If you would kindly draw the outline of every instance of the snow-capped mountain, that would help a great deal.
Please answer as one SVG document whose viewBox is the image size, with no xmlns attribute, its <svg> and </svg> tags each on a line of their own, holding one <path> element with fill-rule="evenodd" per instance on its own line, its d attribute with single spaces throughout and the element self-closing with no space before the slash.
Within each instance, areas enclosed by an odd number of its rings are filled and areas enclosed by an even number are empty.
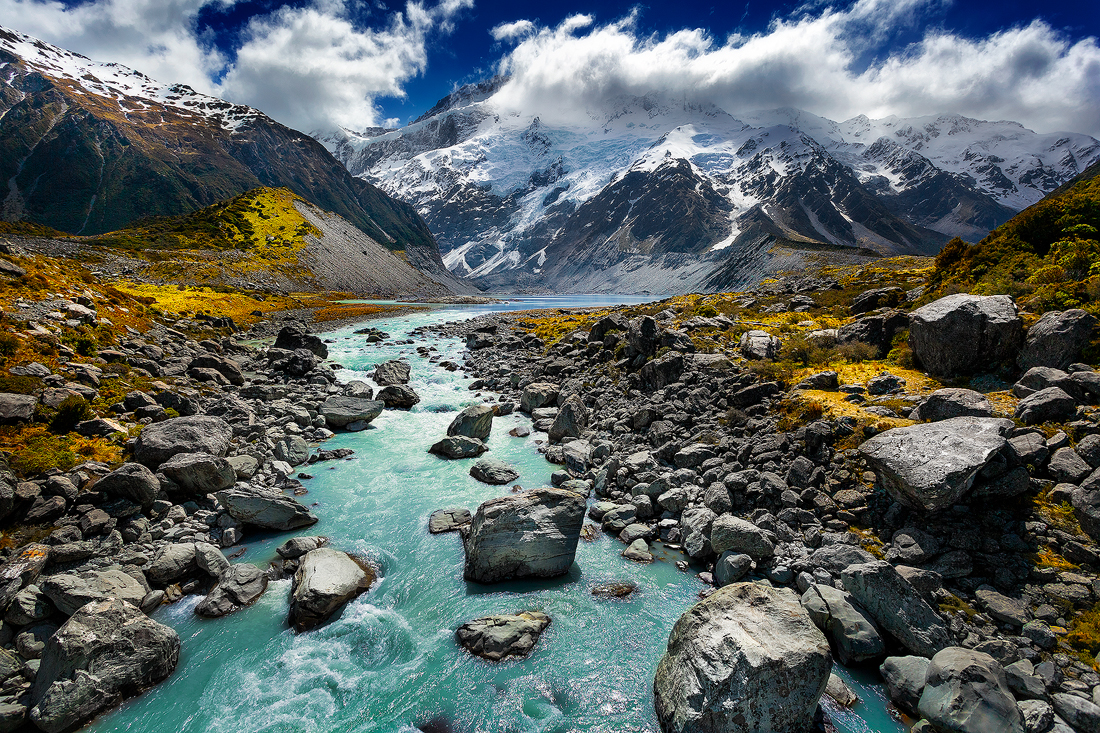
<svg viewBox="0 0 1100 733">
<path fill-rule="evenodd" d="M 469 282 L 460 283 L 445 269 L 430 230 L 412 206 L 395 200 L 368 182 L 352 176 L 313 137 L 285 127 L 258 110 L 199 93 L 184 85 L 161 83 L 122 65 L 101 63 L 0 26 L 0 179 L 6 183 L 0 198 L 0 218 L 11 221 L 24 219 L 72 233 L 95 234 L 118 229 L 143 216 L 184 214 L 261 186 L 286 187 L 324 210 L 340 214 L 380 244 L 403 252 L 408 262 L 458 290 L 471 290 Z"/>
<path fill-rule="evenodd" d="M 610 100 L 606 111 L 581 124 L 547 124 L 536 115 L 507 113 L 493 96 L 507 80 L 497 79 L 451 93 L 420 119 L 399 130 L 344 131 L 319 138 L 355 174 L 415 206 L 437 236 L 447 267 L 490 286 L 663 291 L 698 286 L 714 271 L 740 273 L 723 286 L 760 275 L 775 242 L 792 248 L 863 249 L 883 253 L 934 253 L 952 235 L 975 241 L 1100 158 L 1100 142 L 1084 134 L 1037 134 L 1014 122 L 986 122 L 953 115 L 910 119 L 857 117 L 838 123 L 798 110 L 784 109 L 733 115 L 715 106 L 656 96 Z"/>
</svg>

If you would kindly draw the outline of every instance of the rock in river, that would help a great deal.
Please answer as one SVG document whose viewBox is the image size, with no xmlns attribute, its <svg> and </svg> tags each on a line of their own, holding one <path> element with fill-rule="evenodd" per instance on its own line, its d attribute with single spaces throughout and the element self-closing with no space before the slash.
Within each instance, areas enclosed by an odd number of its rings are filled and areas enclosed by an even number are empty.
<svg viewBox="0 0 1100 733">
<path fill-rule="evenodd" d="M 504 485 L 519 478 L 519 474 L 515 469 L 496 459 L 488 458 L 479 461 L 470 469 L 470 475 L 481 482 L 493 485 Z"/>
<path fill-rule="evenodd" d="M 175 418 L 146 426 L 139 435 L 133 451 L 135 461 L 153 469 L 179 453 L 203 453 L 215 456 L 225 456 L 233 435 L 233 428 L 221 418 L 203 415 Z"/>
<path fill-rule="evenodd" d="M 491 432 L 493 416 L 492 408 L 486 405 L 471 405 L 460 411 L 450 424 L 447 431 L 449 437 L 463 436 L 481 440 L 488 438 Z"/>
<path fill-rule="evenodd" d="M 233 566 L 220 577 L 217 584 L 195 608 L 195 613 L 200 616 L 210 618 L 225 616 L 250 604 L 260 597 L 268 586 L 268 575 L 257 566 L 247 563 L 242 563 Z"/>
<path fill-rule="evenodd" d="M 78 610 L 47 642 L 33 690 L 31 720 L 46 733 L 59 733 L 83 724 L 100 712 L 168 677 L 177 666 L 181 641 L 174 630 L 150 619 L 134 605 L 116 598 L 89 603 Z"/>
<path fill-rule="evenodd" d="M 832 665 L 828 642 L 802 607 L 797 596 L 789 590 L 748 583 L 737 583 L 721 588 L 688 610 L 674 625 L 665 654 L 658 666 L 654 683 L 656 713 L 663 733 L 800 733 L 810 728 L 820 697 L 827 684 Z"/>
<path fill-rule="evenodd" d="M 456 631 L 455 637 L 458 644 L 474 655 L 493 661 L 499 661 L 510 656 L 527 657 L 551 621 L 550 617 L 543 613 L 535 611 L 528 611 L 513 615 L 502 615 L 483 617 L 464 624 Z"/>
<path fill-rule="evenodd" d="M 411 369 L 409 364 L 400 360 L 391 360 L 378 365 L 375 370 L 373 377 L 374 381 L 380 386 L 386 386 L 400 384 L 408 384 L 410 377 Z"/>
<path fill-rule="evenodd" d="M 1006 446 L 1006 435 L 1015 427 L 1011 420 L 996 418 L 959 417 L 938 422 L 888 430 L 863 443 L 859 449 L 891 497 L 907 507 L 925 512 L 936 512 L 950 507 L 968 492 L 979 472 Z"/>
<path fill-rule="evenodd" d="M 248 489 L 232 488 L 217 493 L 217 498 L 231 516 L 240 522 L 264 528 L 285 531 L 315 524 L 319 519 L 303 505 L 294 499 L 275 490 L 261 490 L 254 487 Z"/>
<path fill-rule="evenodd" d="M 347 553 L 323 546 L 304 555 L 294 576 L 290 601 L 289 624 L 299 632 L 309 630 L 322 623 L 347 602 L 368 590 L 376 575 L 370 568 Z"/>
<path fill-rule="evenodd" d="M 465 579 L 476 582 L 489 583 L 521 578 L 552 577 L 565 574 L 573 564 L 586 507 L 585 497 L 569 491 L 539 487 L 526 492 L 492 499 L 479 506 L 473 518 L 466 544 Z"/>
<path fill-rule="evenodd" d="M 326 400 L 321 406 L 319 411 L 325 418 L 329 428 L 343 428 L 352 423 L 361 422 L 368 423 L 379 416 L 385 407 L 385 402 L 346 396 L 334 396 Z"/>
<path fill-rule="evenodd" d="M 430 447 L 429 452 L 452 459 L 458 459 L 476 457 L 488 451 L 488 447 L 479 439 L 462 436 L 455 436 L 442 439 Z"/>
</svg>

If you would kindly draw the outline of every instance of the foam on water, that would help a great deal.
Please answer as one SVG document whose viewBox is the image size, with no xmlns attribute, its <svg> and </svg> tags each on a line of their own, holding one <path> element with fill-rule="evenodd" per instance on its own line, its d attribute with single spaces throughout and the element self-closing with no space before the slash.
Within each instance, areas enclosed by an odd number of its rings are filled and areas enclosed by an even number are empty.
<svg viewBox="0 0 1100 733">
<path fill-rule="evenodd" d="M 366 555 L 382 569 L 377 584 L 326 625 L 298 636 L 286 626 L 289 580 L 274 582 L 256 604 L 224 619 L 204 620 L 194 616 L 195 597 L 158 610 L 154 617 L 178 630 L 183 641 L 180 666 L 169 680 L 93 723 L 90 731 L 260 733 L 325 733 L 406 731 L 512 733 L 572 731 L 656 731 L 652 700 L 652 677 L 674 622 L 699 597 L 700 580 L 674 567 L 675 554 L 646 567 L 622 560 L 622 543 L 605 535 L 579 545 L 576 564 L 564 579 L 479 586 L 462 580 L 463 551 L 457 534 L 429 536 L 426 519 L 433 509 L 450 506 L 473 507 L 509 489 L 481 484 L 467 475 L 473 460 L 447 461 L 427 453 L 427 447 L 444 435 L 455 409 L 479 399 L 460 373 L 449 373 L 415 354 L 416 345 L 435 345 L 443 359 L 460 360 L 463 345 L 455 339 L 417 338 L 415 345 L 368 346 L 350 327 L 329 334 L 331 358 L 345 366 L 340 380 L 366 379 L 376 363 L 401 356 L 413 367 L 411 384 L 423 401 L 409 412 L 386 411 L 364 432 L 338 435 L 325 448 L 351 447 L 357 454 L 350 460 L 314 464 L 303 501 L 312 505 L 321 522 L 296 534 L 326 534 L 335 547 Z M 531 609 L 544 611 L 554 619 L 529 659 L 493 665 L 466 654 L 453 642 L 454 629 L 475 617 Z M 531 423 L 524 415 L 496 418 L 488 453 L 520 471 L 520 486 L 548 485 L 552 467 L 536 450 L 543 433 L 516 439 L 507 434 L 512 427 Z M 857 681 L 852 684 L 866 703 L 855 712 L 836 715 L 840 731 L 902 731 L 886 714 L 881 695 Z M 417 326 L 486 311 L 481 307 L 419 314 L 373 323 L 399 340 Z M 241 561 L 265 567 L 291 533 L 250 534 Z M 638 590 L 626 599 L 595 599 L 590 589 L 610 581 L 635 583 Z"/>
</svg>

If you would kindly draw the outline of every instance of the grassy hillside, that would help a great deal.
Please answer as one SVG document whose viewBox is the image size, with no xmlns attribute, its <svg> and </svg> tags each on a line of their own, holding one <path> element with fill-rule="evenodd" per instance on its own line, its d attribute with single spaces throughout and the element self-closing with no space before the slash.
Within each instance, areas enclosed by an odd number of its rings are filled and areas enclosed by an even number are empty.
<svg viewBox="0 0 1100 733">
<path fill-rule="evenodd" d="M 1100 164 L 1094 164 L 1075 179 L 993 231 L 977 244 L 968 244 L 957 238 L 948 243 L 937 257 L 930 284 L 936 293 L 963 290 L 983 294 L 1008 293 L 1035 311 L 1080 307 L 1092 310 L 1100 309 Z"/>
</svg>

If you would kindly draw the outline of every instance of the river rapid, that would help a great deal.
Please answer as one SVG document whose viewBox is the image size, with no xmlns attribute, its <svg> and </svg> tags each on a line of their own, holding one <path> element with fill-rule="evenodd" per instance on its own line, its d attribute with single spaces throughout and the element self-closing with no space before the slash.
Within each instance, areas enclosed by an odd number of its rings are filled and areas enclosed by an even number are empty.
<svg viewBox="0 0 1100 733">
<path fill-rule="evenodd" d="M 623 297 L 526 298 L 490 306 L 449 307 L 371 322 L 394 339 L 414 338 L 414 345 L 367 344 L 350 326 L 328 333 L 330 358 L 346 367 L 338 373 L 341 381 L 365 380 L 377 363 L 403 356 L 412 365 L 411 386 L 422 399 L 411 411 L 387 410 L 363 432 L 338 434 L 323 447 L 354 449 L 352 459 L 301 467 L 315 478 L 303 480 L 310 493 L 300 498 L 320 517 L 320 523 L 297 534 L 329 536 L 333 547 L 369 557 L 382 570 L 376 585 L 323 627 L 297 636 L 286 624 L 290 580 L 273 582 L 258 603 L 226 618 L 205 621 L 192 613 L 201 597 L 192 596 L 157 611 L 153 618 L 176 629 L 182 640 L 180 665 L 170 679 L 94 722 L 87 730 L 109 732 L 343 733 L 415 731 L 507 733 L 585 731 L 658 731 L 652 703 L 652 677 L 674 623 L 705 587 L 693 574 L 677 570 L 678 553 L 665 552 L 657 563 L 641 565 L 622 559 L 620 541 L 601 534 L 594 542 L 581 541 L 573 568 L 566 578 L 480 587 L 462 580 L 463 552 L 458 534 L 428 535 L 427 516 L 437 508 L 477 505 L 509 489 L 481 484 L 467 474 L 474 460 L 447 461 L 426 452 L 443 435 L 456 409 L 480 401 L 461 372 L 448 372 L 416 354 L 417 346 L 435 346 L 442 358 L 460 362 L 464 344 L 458 340 L 409 336 L 417 327 L 494 311 L 622 303 Z M 554 619 L 529 659 L 492 664 L 471 656 L 456 646 L 452 635 L 460 624 L 483 615 L 540 609 Z M 489 455 L 516 467 L 522 487 L 548 486 L 553 467 L 536 451 L 543 434 L 511 438 L 508 430 L 531 422 L 518 413 L 494 420 Z M 864 701 L 851 711 L 829 710 L 834 724 L 843 732 L 892 733 L 909 730 L 887 713 L 884 693 L 873 670 L 850 672 L 836 668 Z M 244 555 L 233 560 L 265 567 L 291 533 L 247 534 Z M 597 584 L 626 581 L 638 589 L 626 599 L 597 598 L 590 592 Z"/>
</svg>

